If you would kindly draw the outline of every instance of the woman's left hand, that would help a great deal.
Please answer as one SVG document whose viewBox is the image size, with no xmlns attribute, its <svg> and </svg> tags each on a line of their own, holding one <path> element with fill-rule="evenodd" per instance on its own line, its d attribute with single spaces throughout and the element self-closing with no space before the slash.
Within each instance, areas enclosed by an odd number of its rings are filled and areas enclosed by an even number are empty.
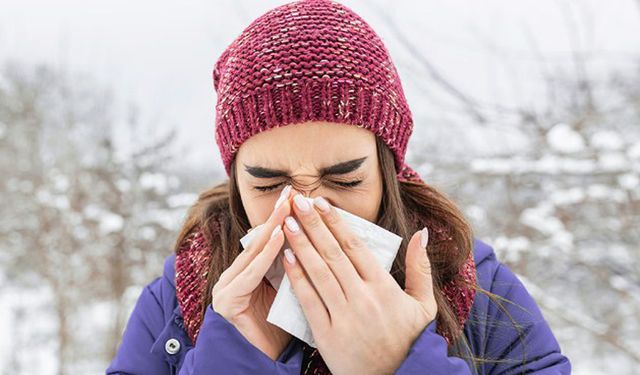
<svg viewBox="0 0 640 375">
<path fill-rule="evenodd" d="M 295 264 L 283 261 L 286 272 L 311 328 L 318 349 L 323 359 L 333 374 L 392 374 L 400 367 L 415 340 L 436 316 L 437 306 L 433 292 L 430 263 L 426 251 L 428 233 L 426 227 L 422 247 L 420 231 L 416 232 L 409 241 L 406 256 L 406 278 L 404 291 L 384 268 L 362 241 L 351 229 L 334 207 L 329 205 L 329 211 L 324 214 L 315 203 L 304 210 L 294 203 L 296 220 L 291 216 L 286 219 L 284 231 L 295 255 Z M 299 231 L 291 231 L 291 221 L 299 224 Z M 304 198 L 299 200 L 308 203 Z"/>
</svg>

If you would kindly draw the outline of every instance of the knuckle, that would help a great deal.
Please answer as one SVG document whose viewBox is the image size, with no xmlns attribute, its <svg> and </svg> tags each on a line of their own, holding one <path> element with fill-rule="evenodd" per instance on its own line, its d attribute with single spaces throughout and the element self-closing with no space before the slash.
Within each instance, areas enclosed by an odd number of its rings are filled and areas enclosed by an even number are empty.
<svg viewBox="0 0 640 375">
<path fill-rule="evenodd" d="M 330 210 L 332 211 L 325 216 L 325 221 L 328 224 L 326 225 L 335 226 L 339 224 L 341 219 L 340 215 L 334 210 Z"/>
<path fill-rule="evenodd" d="M 215 293 L 215 295 L 212 295 L 212 301 L 215 306 L 215 311 L 221 313 L 221 311 L 225 311 L 226 306 L 227 306 L 225 294 L 221 291 Z"/>
<path fill-rule="evenodd" d="M 212 292 L 212 298 L 214 298 L 216 299 L 216 303 L 223 300 L 224 294 L 223 290 L 218 289 L 217 291 L 214 286 L 214 290 Z"/>
<path fill-rule="evenodd" d="M 311 215 L 307 216 L 304 220 L 306 225 L 311 229 L 315 229 L 320 227 L 322 223 L 322 219 L 317 214 L 315 215 Z"/>
<path fill-rule="evenodd" d="M 297 272 L 292 272 L 291 277 L 292 280 L 295 281 L 299 281 L 304 279 L 305 277 L 305 276 L 304 272 L 299 272 L 295 271 Z"/>
<path fill-rule="evenodd" d="M 215 282 L 214 287 L 216 287 L 219 289 L 225 285 L 226 285 L 229 280 L 232 276 L 232 272 L 231 267 L 229 267 L 224 270 Z"/>
<path fill-rule="evenodd" d="M 229 268 L 227 268 L 220 276 L 217 281 L 213 288 L 216 290 L 220 289 L 229 282 L 230 274 Z"/>
<path fill-rule="evenodd" d="M 345 255 L 341 249 L 332 247 L 332 248 L 325 252 L 323 255 L 326 260 L 330 262 L 335 262 L 337 263 L 342 261 L 345 259 Z"/>
<path fill-rule="evenodd" d="M 245 278 L 252 278 L 256 272 L 256 268 L 254 265 L 254 263 L 249 264 L 242 273 Z"/>
<path fill-rule="evenodd" d="M 426 259 L 420 262 L 419 263 L 419 270 L 425 274 L 431 276 L 432 272 L 432 270 L 431 263 Z"/>
<path fill-rule="evenodd" d="M 212 298 L 217 298 L 218 294 L 219 296 L 219 291 L 220 287 L 219 286 L 220 283 L 218 281 L 213 287 L 211 293 Z"/>
<path fill-rule="evenodd" d="M 362 241 L 358 236 L 352 235 L 343 240 L 341 244 L 342 248 L 346 250 L 346 251 L 350 251 L 354 252 L 359 251 L 364 247 L 364 245 Z"/>
<path fill-rule="evenodd" d="M 429 276 L 432 276 L 432 270 L 431 266 L 427 263 L 421 266 L 424 273 Z"/>
<path fill-rule="evenodd" d="M 332 275 L 331 271 L 326 267 L 315 266 L 315 267 L 311 269 L 311 273 L 314 275 L 316 280 L 321 283 L 325 283 L 331 279 Z"/>
<path fill-rule="evenodd" d="M 301 237 L 302 236 L 293 235 L 292 237 L 288 238 L 287 239 L 289 246 L 289 247 L 295 254 L 297 257 L 298 253 L 293 249 L 299 249 L 305 246 L 305 243 Z"/>
</svg>

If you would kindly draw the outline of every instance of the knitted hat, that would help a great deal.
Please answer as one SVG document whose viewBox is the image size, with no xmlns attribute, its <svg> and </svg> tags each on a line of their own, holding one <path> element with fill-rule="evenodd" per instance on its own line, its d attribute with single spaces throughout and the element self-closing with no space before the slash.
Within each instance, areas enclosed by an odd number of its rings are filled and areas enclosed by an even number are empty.
<svg viewBox="0 0 640 375">
<path fill-rule="evenodd" d="M 217 94 L 215 138 L 220 150 L 224 166 L 228 175 L 235 154 L 243 142 L 254 134 L 279 126 L 320 120 L 354 125 L 371 130 L 393 151 L 397 173 L 400 179 L 417 179 L 419 175 L 404 163 L 406 147 L 413 128 L 412 114 L 405 98 L 398 73 L 382 40 L 364 20 L 344 5 L 328 0 L 306 0 L 288 3 L 273 9 L 254 20 L 226 49 L 215 64 L 213 72 L 213 83 Z"/>
</svg>

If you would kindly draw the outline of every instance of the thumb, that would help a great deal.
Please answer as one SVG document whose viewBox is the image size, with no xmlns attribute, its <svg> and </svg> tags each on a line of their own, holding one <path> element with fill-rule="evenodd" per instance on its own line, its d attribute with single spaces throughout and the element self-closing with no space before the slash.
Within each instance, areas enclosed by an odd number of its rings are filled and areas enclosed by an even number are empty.
<svg viewBox="0 0 640 375">
<path fill-rule="evenodd" d="M 433 299 L 433 288 L 431 264 L 428 257 L 426 247 L 428 243 L 429 234 L 426 226 L 423 229 L 415 233 L 410 240 L 407 249 L 405 260 L 406 279 L 405 280 L 405 292 L 413 297 L 417 300 L 422 302 L 426 302 Z"/>
</svg>

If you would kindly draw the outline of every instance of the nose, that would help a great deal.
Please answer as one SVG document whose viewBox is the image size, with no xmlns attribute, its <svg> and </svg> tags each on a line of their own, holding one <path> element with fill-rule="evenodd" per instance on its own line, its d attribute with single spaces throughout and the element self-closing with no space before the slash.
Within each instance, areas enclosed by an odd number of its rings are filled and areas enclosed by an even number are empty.
<svg viewBox="0 0 640 375">
<path fill-rule="evenodd" d="M 291 198 L 292 197 L 299 193 L 308 198 L 312 198 L 312 199 L 319 196 L 322 196 L 330 205 L 335 206 L 335 204 L 332 198 L 317 193 L 312 195 L 311 193 L 317 189 L 312 189 L 311 191 L 303 190 L 298 190 L 294 188 L 292 188 L 290 194 Z"/>
<path fill-rule="evenodd" d="M 312 197 L 311 194 L 315 189 L 308 190 L 308 189 L 303 190 L 299 190 L 295 188 L 292 188 L 290 193 L 291 197 L 292 197 L 299 193 L 300 194 L 308 198 L 313 198 L 316 196 L 318 196 L 318 194 L 314 194 Z"/>
<path fill-rule="evenodd" d="M 306 197 L 309 197 L 310 192 L 307 190 L 303 190 L 297 189 L 292 187 L 291 190 L 290 196 L 292 197 L 296 195 L 296 194 L 300 194 Z"/>
</svg>

